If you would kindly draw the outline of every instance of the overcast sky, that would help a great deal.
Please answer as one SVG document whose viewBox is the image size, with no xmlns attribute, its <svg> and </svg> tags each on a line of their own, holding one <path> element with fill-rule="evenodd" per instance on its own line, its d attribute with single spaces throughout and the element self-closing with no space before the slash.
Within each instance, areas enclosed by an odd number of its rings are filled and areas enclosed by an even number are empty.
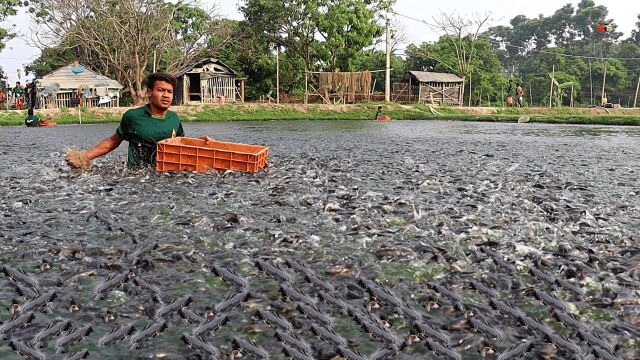
<svg viewBox="0 0 640 360">
<path fill-rule="evenodd" d="M 570 3 L 577 7 L 579 0 L 566 1 L 548 0 L 527 1 L 483 0 L 397 0 L 394 11 L 400 14 L 428 22 L 432 22 L 432 17 L 442 11 L 446 13 L 457 12 L 462 15 L 470 15 L 474 13 L 484 14 L 490 12 L 493 19 L 492 25 L 507 25 L 510 19 L 518 15 L 522 14 L 530 18 L 535 17 L 539 14 L 550 15 L 564 4 Z M 19 34 L 17 38 L 9 41 L 6 47 L 0 54 L 0 65 L 8 75 L 10 83 L 14 83 L 17 79 L 17 70 L 35 59 L 41 52 L 37 49 L 29 46 L 27 42 L 30 17 L 22 11 L 18 16 L 8 19 L 2 26 L 14 28 Z M 606 6 L 609 10 L 609 18 L 613 19 L 627 38 L 635 25 L 640 9 L 640 1 L 634 0 L 595 0 L 596 4 Z M 417 43 L 437 40 L 439 34 L 435 33 L 423 23 L 398 15 L 395 20 L 403 26 L 409 43 Z M 218 12 L 223 16 L 234 19 L 241 19 L 241 15 L 237 10 L 238 0 L 202 0 L 205 6 L 217 6 Z"/>
</svg>

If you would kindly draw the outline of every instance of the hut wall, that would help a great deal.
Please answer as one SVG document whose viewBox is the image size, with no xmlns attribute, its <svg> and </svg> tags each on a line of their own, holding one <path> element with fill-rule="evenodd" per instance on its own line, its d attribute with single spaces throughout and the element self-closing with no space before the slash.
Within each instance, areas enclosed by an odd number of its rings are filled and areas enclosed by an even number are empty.
<svg viewBox="0 0 640 360">
<path fill-rule="evenodd" d="M 212 77 L 212 78 L 201 80 L 202 96 L 202 102 L 236 102 L 236 83 L 234 78 L 230 77 Z"/>
<path fill-rule="evenodd" d="M 454 105 L 458 105 L 460 101 L 459 97 L 460 85 L 459 83 L 442 83 L 428 82 L 426 83 L 421 83 L 419 91 L 421 95 L 420 102 L 431 103 L 432 99 L 436 102 Z"/>
</svg>

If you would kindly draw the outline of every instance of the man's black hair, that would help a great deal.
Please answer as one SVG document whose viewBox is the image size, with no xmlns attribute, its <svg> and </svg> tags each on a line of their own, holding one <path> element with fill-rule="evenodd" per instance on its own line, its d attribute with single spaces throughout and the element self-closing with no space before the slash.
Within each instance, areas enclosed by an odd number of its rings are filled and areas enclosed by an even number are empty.
<svg viewBox="0 0 640 360">
<path fill-rule="evenodd" d="M 381 110 L 382 108 L 382 106 L 378 106 L 378 110 Z"/>
<path fill-rule="evenodd" d="M 177 82 L 175 78 L 169 74 L 160 72 L 150 74 L 147 78 L 146 83 L 146 87 L 149 89 L 153 89 L 155 82 L 159 81 L 163 81 L 168 83 L 171 84 L 174 90 L 177 86 Z"/>
<path fill-rule="evenodd" d="M 33 108 L 29 108 L 28 111 L 28 116 L 33 116 L 34 114 Z"/>
<path fill-rule="evenodd" d="M 21 84 L 21 82 L 19 81 L 17 81 L 16 84 Z"/>
</svg>

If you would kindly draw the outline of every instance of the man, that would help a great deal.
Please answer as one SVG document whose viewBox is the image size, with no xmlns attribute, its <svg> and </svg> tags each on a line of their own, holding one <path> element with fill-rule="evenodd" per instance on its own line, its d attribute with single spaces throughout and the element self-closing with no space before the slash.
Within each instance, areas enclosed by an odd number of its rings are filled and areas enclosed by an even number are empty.
<svg viewBox="0 0 640 360">
<path fill-rule="evenodd" d="M 20 82 L 18 81 L 13 89 L 13 93 L 15 98 L 15 109 L 20 110 L 24 109 L 24 90 L 22 87 Z"/>
<path fill-rule="evenodd" d="M 516 89 L 516 103 L 517 107 L 522 107 L 523 100 L 523 96 L 524 92 L 522 87 L 520 83 L 518 83 Z"/>
<path fill-rule="evenodd" d="M 509 79 L 508 87 L 507 92 L 506 102 L 507 106 L 512 106 L 513 104 L 513 80 L 511 79 Z"/>
<path fill-rule="evenodd" d="M 147 79 L 146 84 L 149 100 L 148 104 L 138 108 L 131 109 L 124 113 L 120 125 L 114 134 L 104 139 L 93 148 L 86 150 L 70 150 L 67 154 L 67 161 L 72 167 L 86 169 L 90 167 L 93 159 L 106 154 L 114 150 L 125 140 L 129 142 L 127 164 L 129 168 L 155 165 L 156 149 L 156 142 L 175 136 L 185 136 L 180 119 L 176 113 L 168 110 L 173 100 L 173 93 L 176 86 L 176 80 L 170 75 L 163 73 L 152 73 Z"/>
</svg>

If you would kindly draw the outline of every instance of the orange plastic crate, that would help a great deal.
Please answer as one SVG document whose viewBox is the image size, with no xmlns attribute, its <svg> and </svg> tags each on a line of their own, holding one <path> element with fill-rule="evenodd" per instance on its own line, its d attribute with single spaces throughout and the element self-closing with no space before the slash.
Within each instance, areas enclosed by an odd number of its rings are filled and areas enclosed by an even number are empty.
<svg viewBox="0 0 640 360">
<path fill-rule="evenodd" d="M 269 148 L 262 146 L 216 141 L 207 141 L 202 139 L 183 137 L 176 137 L 163 140 L 157 143 L 156 170 L 161 171 L 188 171 L 207 172 L 213 169 L 218 170 L 235 170 L 251 172 L 256 172 L 266 166 L 269 152 Z"/>
</svg>

